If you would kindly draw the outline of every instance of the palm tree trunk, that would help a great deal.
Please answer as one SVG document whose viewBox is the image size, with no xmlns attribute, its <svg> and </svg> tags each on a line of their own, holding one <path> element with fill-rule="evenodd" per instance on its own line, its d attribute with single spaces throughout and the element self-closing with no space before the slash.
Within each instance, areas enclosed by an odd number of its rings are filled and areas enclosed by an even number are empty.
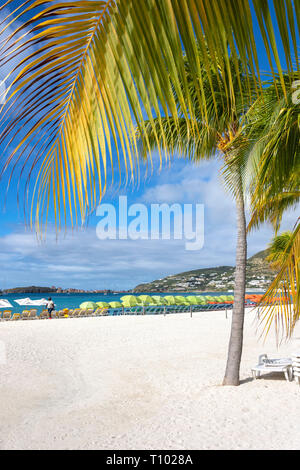
<svg viewBox="0 0 300 470">
<path fill-rule="evenodd" d="M 237 238 L 236 263 L 234 297 L 234 303 L 232 317 L 231 333 L 228 351 L 227 363 L 223 385 L 239 385 L 239 381 L 240 365 L 242 353 L 243 341 L 244 313 L 245 294 L 246 274 L 247 246 L 247 240 L 246 223 L 245 210 L 242 189 L 238 195 L 236 200 L 237 218 L 237 229 L 238 233 Z"/>
</svg>

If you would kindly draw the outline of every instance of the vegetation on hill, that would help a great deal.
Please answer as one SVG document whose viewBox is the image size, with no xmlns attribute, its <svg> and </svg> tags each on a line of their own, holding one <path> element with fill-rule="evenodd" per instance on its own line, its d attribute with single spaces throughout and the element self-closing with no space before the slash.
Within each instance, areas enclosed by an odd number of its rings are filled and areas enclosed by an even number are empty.
<svg viewBox="0 0 300 470">
<path fill-rule="evenodd" d="M 234 286 L 234 276 L 235 268 L 231 266 L 221 266 L 217 267 L 199 269 L 168 276 L 168 277 L 148 283 L 138 285 L 133 291 L 136 292 L 160 292 L 183 291 L 195 291 L 199 292 L 208 291 L 213 291 L 232 290 Z M 275 275 L 266 259 L 268 255 L 268 249 L 258 253 L 251 257 L 247 261 L 247 267 L 246 284 L 248 288 L 266 289 Z"/>
</svg>

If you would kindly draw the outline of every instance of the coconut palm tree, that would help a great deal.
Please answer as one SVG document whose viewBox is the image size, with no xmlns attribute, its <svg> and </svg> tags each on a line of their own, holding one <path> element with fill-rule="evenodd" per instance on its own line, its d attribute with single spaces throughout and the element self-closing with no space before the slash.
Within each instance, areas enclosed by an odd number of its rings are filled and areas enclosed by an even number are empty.
<svg viewBox="0 0 300 470">
<path fill-rule="evenodd" d="M 176 130 L 172 117 L 163 120 L 164 132 L 160 133 L 158 122 L 155 136 L 152 124 L 146 122 L 147 138 L 152 148 L 157 146 L 157 135 L 162 148 L 167 147 L 169 152 L 178 152 L 186 157 L 196 161 L 218 155 L 222 156 L 224 163 L 224 177 L 235 197 L 238 213 L 237 221 L 238 231 L 237 257 L 235 287 L 235 300 L 241 301 L 234 305 L 232 330 L 230 339 L 228 360 L 224 383 L 236 383 L 237 379 L 242 348 L 243 310 L 243 303 L 245 287 L 246 249 L 245 213 L 243 195 L 249 188 L 252 195 L 252 216 L 248 230 L 268 220 L 273 223 L 275 230 L 279 229 L 283 213 L 286 209 L 296 206 L 300 198 L 299 186 L 300 176 L 300 131 L 298 123 L 299 109 L 293 105 L 290 90 L 286 101 L 280 82 L 274 84 L 267 83 L 262 95 L 252 94 L 247 102 L 242 101 L 239 86 L 235 90 L 234 100 L 237 105 L 235 119 L 221 105 L 225 100 L 220 91 L 215 95 L 219 99 L 217 107 L 208 106 L 209 112 L 204 120 L 199 108 L 190 66 L 186 62 L 187 83 L 190 87 L 189 94 L 193 97 L 194 113 L 197 118 L 198 138 L 188 133 L 189 126 L 184 116 L 180 114 L 180 104 L 175 94 L 175 99 L 178 105 L 180 119 L 180 134 Z M 291 334 L 296 321 L 300 317 L 299 306 L 299 255 L 299 222 L 294 233 L 290 235 L 289 244 L 284 253 L 278 274 L 262 301 L 266 314 L 262 316 L 265 330 L 269 331 L 270 323 L 274 320 L 275 325 L 289 325 L 286 330 L 287 335 Z M 282 285 L 282 299 L 279 309 L 275 294 Z M 224 81 L 224 91 L 226 88 L 226 78 L 218 71 L 217 78 Z M 288 236 L 285 235 L 275 239 L 277 244 Z M 293 297 L 292 304 L 287 296 L 288 291 Z M 205 96 L 205 100 L 209 105 L 209 96 Z M 270 304 L 270 298 L 274 298 L 274 305 Z M 284 80 L 288 82 L 288 76 L 284 75 Z M 279 318 L 287 320 L 278 322 Z M 212 69 L 210 73 L 213 78 Z"/>
<path fill-rule="evenodd" d="M 239 79 L 235 73 L 234 62 L 230 56 L 229 60 L 231 67 L 231 79 L 234 84 L 231 97 L 232 101 L 229 108 L 226 93 L 228 85 L 228 74 L 217 68 L 210 67 L 210 80 L 217 91 L 214 97 L 211 96 L 210 87 L 205 64 L 200 50 L 199 52 L 199 62 L 203 68 L 201 73 L 204 80 L 203 93 L 208 108 L 204 117 L 201 111 L 201 102 L 203 95 L 198 96 L 195 84 L 199 77 L 195 76 L 186 55 L 184 61 L 189 94 L 192 98 L 193 108 L 193 118 L 186 118 L 181 108 L 180 99 L 174 89 L 174 97 L 178 110 L 179 129 L 172 116 L 161 119 L 157 119 L 153 122 L 147 121 L 143 127 L 147 134 L 142 136 L 141 143 L 148 141 L 146 147 L 141 146 L 141 150 L 146 158 L 149 145 L 151 150 L 158 148 L 172 154 L 177 153 L 195 162 L 199 162 L 204 159 L 221 158 L 225 171 L 230 166 L 230 188 L 233 193 L 236 205 L 237 219 L 237 239 L 234 302 L 231 335 L 229 345 L 227 366 L 223 383 L 227 385 L 238 385 L 243 338 L 247 248 L 247 233 L 243 181 L 241 166 L 232 162 L 237 160 L 237 145 L 232 146 L 232 142 L 238 142 L 238 135 L 243 135 L 240 139 L 242 150 L 244 147 L 244 135 L 243 126 L 252 101 L 256 100 L 254 83 L 252 79 L 252 93 L 245 99 L 251 77 L 240 74 Z M 197 133 L 191 134 L 188 130 L 193 126 L 197 129 Z"/>
</svg>

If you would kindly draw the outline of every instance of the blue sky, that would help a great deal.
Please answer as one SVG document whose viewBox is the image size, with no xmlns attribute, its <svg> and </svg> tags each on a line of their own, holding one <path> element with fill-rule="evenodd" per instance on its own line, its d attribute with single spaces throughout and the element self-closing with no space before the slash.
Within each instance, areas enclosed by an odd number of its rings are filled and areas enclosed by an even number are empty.
<svg viewBox="0 0 300 470">
<path fill-rule="evenodd" d="M 69 287 L 89 289 L 129 289 L 142 282 L 146 282 L 179 272 L 204 267 L 235 264 L 235 253 L 236 233 L 234 204 L 230 195 L 225 192 L 220 176 L 221 163 L 217 161 L 206 162 L 196 165 L 176 157 L 169 168 L 166 164 L 159 173 L 157 163 L 152 174 L 139 187 L 123 189 L 120 194 L 128 195 L 129 203 L 143 203 L 149 206 L 152 203 L 180 203 L 205 204 L 205 238 L 204 247 L 198 251 L 185 251 L 185 240 L 98 240 L 96 232 L 96 226 L 99 220 L 94 213 L 90 218 L 88 226 L 85 230 L 67 230 L 66 234 L 60 232 L 58 240 L 55 233 L 53 214 L 50 214 L 46 241 L 38 241 L 34 233 L 25 228 L 22 208 L 17 207 L 16 192 L 17 181 L 13 180 L 7 199 L 5 209 L 3 205 L 6 179 L 1 182 L 0 243 L 1 270 L 0 275 L 0 289 L 17 286 L 36 285 Z M 248 244 L 249 256 L 265 248 L 273 235 L 271 227 L 264 225 L 257 231 L 250 235 Z M 285 215 L 281 230 L 291 229 L 296 219 L 296 212 L 292 211 Z M 117 204 L 118 193 L 115 187 L 107 192 L 103 202 L 110 202 Z M 262 69 L 266 69 L 265 57 L 261 55 Z"/>
</svg>

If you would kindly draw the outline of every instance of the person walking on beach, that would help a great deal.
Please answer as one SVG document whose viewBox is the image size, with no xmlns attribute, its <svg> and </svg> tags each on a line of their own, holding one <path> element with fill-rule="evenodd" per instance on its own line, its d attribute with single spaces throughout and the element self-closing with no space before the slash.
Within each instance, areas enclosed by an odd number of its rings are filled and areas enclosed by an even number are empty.
<svg viewBox="0 0 300 470">
<path fill-rule="evenodd" d="M 54 311 L 55 305 L 51 297 L 49 297 L 47 302 L 46 307 L 48 310 L 49 315 L 49 319 L 50 319 L 53 317 L 51 316 L 52 314 L 53 309 Z"/>
</svg>

